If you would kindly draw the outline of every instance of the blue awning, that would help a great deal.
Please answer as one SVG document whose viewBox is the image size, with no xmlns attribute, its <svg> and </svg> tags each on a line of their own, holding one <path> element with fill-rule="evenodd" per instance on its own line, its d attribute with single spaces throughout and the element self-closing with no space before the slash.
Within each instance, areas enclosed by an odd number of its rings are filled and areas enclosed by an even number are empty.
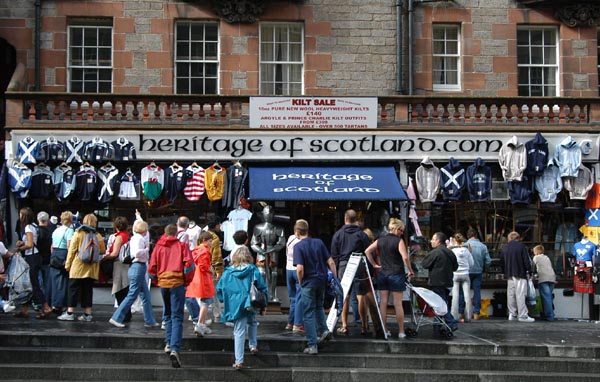
<svg viewBox="0 0 600 382">
<path fill-rule="evenodd" d="M 266 200 L 341 200 L 345 201 L 354 200 L 407 200 L 406 194 L 402 188 L 393 167 L 249 167 L 249 193 L 250 199 L 255 201 Z"/>
</svg>

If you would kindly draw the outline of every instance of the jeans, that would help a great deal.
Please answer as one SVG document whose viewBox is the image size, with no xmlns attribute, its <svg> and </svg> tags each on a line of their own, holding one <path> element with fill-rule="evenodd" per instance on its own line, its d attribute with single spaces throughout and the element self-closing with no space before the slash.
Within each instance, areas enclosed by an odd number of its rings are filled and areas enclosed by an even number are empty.
<svg viewBox="0 0 600 382">
<path fill-rule="evenodd" d="M 161 293 L 163 300 L 164 307 L 165 333 L 165 344 L 170 346 L 171 350 L 174 351 L 179 352 L 183 333 L 183 322 L 185 298 L 185 286 L 183 285 L 171 288 L 161 288 Z"/>
<path fill-rule="evenodd" d="M 552 296 L 554 288 L 554 282 L 542 282 L 538 284 L 538 291 L 539 289 L 542 304 L 545 318 L 551 321 L 555 319 L 553 305 L 553 298 Z"/>
<path fill-rule="evenodd" d="M 42 261 L 41 255 L 37 254 L 25 255 L 24 258 L 29 266 L 29 273 L 33 291 L 32 299 L 34 304 L 38 305 L 42 305 L 46 302 L 46 298 L 40 282 L 39 274 Z"/>
<path fill-rule="evenodd" d="M 153 311 L 150 292 L 145 277 L 146 277 L 147 267 L 146 263 L 133 262 L 130 266 L 128 271 L 128 275 L 130 282 L 128 293 L 123 301 L 119 305 L 117 309 L 112 315 L 112 319 L 122 324 L 127 315 L 127 313 L 131 311 L 131 307 L 139 295 L 142 301 L 144 320 L 145 324 L 151 325 L 156 323 Z"/>
<path fill-rule="evenodd" d="M 297 274 L 296 270 L 286 270 L 286 281 L 287 287 L 290 303 L 288 320 L 288 324 L 292 324 L 298 326 L 303 326 L 303 314 L 301 292 L 301 287 L 298 281 Z"/>
<path fill-rule="evenodd" d="M 68 274 L 64 269 L 59 269 L 51 267 L 49 269 L 49 287 L 47 296 L 47 301 L 50 306 L 56 308 L 67 308 Z"/>
<path fill-rule="evenodd" d="M 318 336 L 327 330 L 327 325 L 323 306 L 325 291 L 325 286 L 317 286 L 319 287 L 307 288 L 305 287 L 301 288 L 302 301 L 305 331 L 308 347 L 317 347 Z"/>
<path fill-rule="evenodd" d="M 449 292 L 447 287 L 435 286 L 430 287 L 430 289 L 435 293 L 439 295 L 447 305 L 448 300 L 448 296 Z M 451 314 L 449 310 L 448 313 L 442 317 L 444 320 L 449 327 L 454 330 L 459 327 L 458 326 L 458 322 L 457 321 L 452 314 Z"/>
<path fill-rule="evenodd" d="M 473 299 L 472 297 L 473 313 L 476 314 L 480 314 L 481 306 L 481 286 L 483 274 L 479 273 L 476 274 L 472 273 L 468 275 L 470 276 L 471 287 L 473 290 Z M 464 313 L 465 304 L 464 301 L 464 295 L 461 289 L 460 294 L 459 309 L 459 313 Z"/>
<path fill-rule="evenodd" d="M 256 315 L 254 311 L 247 311 L 247 312 L 234 321 L 234 327 L 233 331 L 234 339 L 234 343 L 235 363 L 243 364 L 244 360 L 244 350 L 246 331 L 248 334 L 248 342 L 250 348 L 257 348 L 257 326 Z"/>
<path fill-rule="evenodd" d="M 452 301 L 451 308 L 451 312 L 454 317 L 458 317 L 459 311 L 459 303 L 462 302 L 462 303 L 466 302 L 465 322 L 471 319 L 471 309 L 470 292 L 470 278 L 468 274 L 454 274 L 453 278 Z"/>
<path fill-rule="evenodd" d="M 194 323 L 197 323 L 199 319 L 200 306 L 196 298 L 194 297 L 186 297 L 185 300 L 185 306 Z"/>
</svg>

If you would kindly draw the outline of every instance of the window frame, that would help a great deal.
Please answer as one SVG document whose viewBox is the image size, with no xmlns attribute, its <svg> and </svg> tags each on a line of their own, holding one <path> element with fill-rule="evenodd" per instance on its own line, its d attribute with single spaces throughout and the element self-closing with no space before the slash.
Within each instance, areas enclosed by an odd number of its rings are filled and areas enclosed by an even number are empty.
<svg viewBox="0 0 600 382">
<path fill-rule="evenodd" d="M 292 96 L 297 96 L 304 95 L 305 91 L 304 85 L 305 55 L 305 27 L 303 23 L 291 22 L 293 23 L 275 22 L 265 22 L 260 24 L 259 29 L 259 87 L 258 91 L 260 95 L 271 96 L 283 95 Z M 287 27 L 287 50 L 289 59 L 291 49 L 290 44 L 300 44 L 300 61 L 280 60 L 267 60 L 263 55 L 263 44 L 267 42 L 263 40 L 266 31 L 263 29 L 269 27 L 276 28 Z M 263 71 L 270 69 L 277 70 L 278 67 L 286 71 L 287 81 L 278 81 L 276 80 L 267 82 L 263 75 Z M 298 27 L 299 31 L 300 41 L 290 41 L 289 37 L 291 27 Z M 299 68 L 300 76 L 299 81 L 291 81 L 290 79 L 293 74 L 294 67 Z M 294 93 L 289 90 L 296 83 L 300 88 L 298 93 Z M 277 33 L 273 33 L 273 37 L 272 44 L 282 44 L 276 38 Z M 281 93 L 277 93 L 277 87 L 280 83 L 285 89 Z M 272 89 L 269 93 L 262 88 L 267 86 Z M 272 77 L 277 77 L 276 72 Z M 270 68 L 265 66 L 272 66 Z"/>
<path fill-rule="evenodd" d="M 72 92 L 74 79 L 73 70 L 83 69 L 81 81 L 82 84 L 81 93 L 112 93 L 114 84 L 114 35 L 112 22 L 109 24 L 101 23 L 73 22 L 67 26 L 67 92 Z M 110 31 L 110 61 L 109 65 L 85 65 L 84 51 L 88 47 L 83 40 L 81 46 L 75 46 L 71 40 L 73 29 L 82 29 L 85 35 L 85 30 L 96 30 L 97 39 L 95 47 L 97 51 L 102 47 L 99 44 L 98 31 L 102 29 L 106 29 Z M 85 86 L 86 82 L 92 82 L 85 79 L 85 73 L 87 70 L 96 71 L 96 91 L 87 91 Z M 110 89 L 105 92 L 101 92 L 97 91 L 100 87 L 100 83 L 105 82 L 100 79 L 100 71 L 110 71 Z M 77 65 L 73 64 L 72 49 L 76 47 L 82 48 L 82 65 Z M 99 54 L 97 54 L 95 59 L 98 63 L 100 60 Z"/>
<path fill-rule="evenodd" d="M 560 36 L 558 26 L 538 25 L 522 25 L 517 27 L 516 49 L 517 69 L 517 92 L 519 96 L 540 97 L 555 97 L 561 95 L 560 78 Z M 554 35 L 555 43 L 553 51 L 554 53 L 555 64 L 547 64 L 543 62 L 538 64 L 532 63 L 532 58 L 531 49 L 536 46 L 540 47 L 545 57 L 545 52 L 550 45 L 546 45 L 544 41 L 541 45 L 533 45 L 531 42 L 531 31 L 551 31 Z M 550 84 L 545 79 L 539 84 L 531 83 L 532 74 L 530 68 L 542 68 L 543 77 L 545 77 L 544 68 L 554 68 L 554 84 Z M 519 45 L 519 32 L 528 30 L 529 36 L 529 41 L 528 45 Z M 529 63 L 525 64 L 520 62 L 522 57 L 519 55 L 521 47 L 527 47 L 529 50 L 528 59 Z M 528 68 L 528 75 L 529 79 L 528 83 L 522 83 L 521 72 L 521 68 Z M 532 86 L 541 86 L 544 94 L 538 95 L 539 94 L 532 95 Z M 555 90 L 553 94 L 547 94 L 545 89 L 553 85 Z M 521 87 L 528 86 L 528 94 L 521 94 Z M 544 57 L 541 61 L 545 61 Z"/>
<path fill-rule="evenodd" d="M 460 24 L 437 23 L 432 25 L 432 69 L 431 67 L 432 74 L 432 87 L 434 91 L 462 91 L 462 56 L 461 54 L 462 46 L 461 42 L 462 32 Z M 440 58 L 444 60 L 452 59 L 456 60 L 456 84 L 447 84 L 435 83 L 435 66 L 436 58 Z M 447 35 L 447 30 L 451 28 L 457 31 L 457 36 L 456 40 L 457 48 L 457 52 L 454 54 L 450 54 L 446 52 L 442 52 L 436 53 L 435 48 L 435 41 L 443 41 L 445 49 L 451 40 L 448 40 Z M 435 39 L 435 31 L 439 28 L 444 28 L 444 40 L 439 40 Z M 442 69 L 441 72 L 445 73 L 444 77 L 447 78 L 448 76 L 449 69 Z"/>
<path fill-rule="evenodd" d="M 173 53 L 174 66 L 173 70 L 174 90 L 174 94 L 201 94 L 205 95 L 210 94 L 220 95 L 220 27 L 218 22 L 205 20 L 177 20 L 174 24 L 174 48 Z M 192 51 L 192 42 L 201 42 L 203 47 L 202 51 L 204 56 L 200 59 L 192 59 L 190 52 L 188 59 L 181 59 L 178 54 L 179 42 L 188 41 L 188 52 Z M 178 69 L 179 64 L 188 64 L 188 92 L 185 93 L 180 90 L 178 84 L 180 77 Z M 192 40 L 191 34 L 192 32 L 191 25 L 199 26 L 203 25 L 203 40 Z M 207 43 L 216 43 L 216 59 L 206 59 L 206 47 Z M 178 27 L 182 24 L 189 24 L 188 40 L 179 40 Z M 192 80 L 195 78 L 201 78 L 203 93 L 192 93 Z M 216 27 L 216 41 L 207 41 L 206 36 L 206 26 L 211 26 Z M 206 83 L 207 79 L 215 79 L 215 93 L 206 93 Z M 207 65 L 216 64 L 216 77 L 206 77 L 206 71 Z M 196 64 L 202 64 L 202 76 L 198 77 L 193 75 L 192 68 Z M 186 78 L 181 75 L 181 79 Z"/>
</svg>

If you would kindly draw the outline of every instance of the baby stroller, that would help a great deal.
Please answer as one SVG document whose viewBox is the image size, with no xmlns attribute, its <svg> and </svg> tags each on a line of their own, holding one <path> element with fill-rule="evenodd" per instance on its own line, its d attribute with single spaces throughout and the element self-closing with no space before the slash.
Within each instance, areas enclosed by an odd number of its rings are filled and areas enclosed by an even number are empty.
<svg viewBox="0 0 600 382">
<path fill-rule="evenodd" d="M 451 338 L 454 336 L 453 331 L 444 320 L 443 317 L 448 311 L 446 302 L 438 295 L 434 292 L 428 289 L 420 287 L 416 287 L 407 282 L 406 285 L 410 293 L 410 297 L 412 316 L 412 326 L 405 329 L 406 336 L 413 337 L 418 336 L 419 329 L 423 326 L 430 325 L 434 326 L 434 333 L 439 333 L 442 337 Z"/>
</svg>

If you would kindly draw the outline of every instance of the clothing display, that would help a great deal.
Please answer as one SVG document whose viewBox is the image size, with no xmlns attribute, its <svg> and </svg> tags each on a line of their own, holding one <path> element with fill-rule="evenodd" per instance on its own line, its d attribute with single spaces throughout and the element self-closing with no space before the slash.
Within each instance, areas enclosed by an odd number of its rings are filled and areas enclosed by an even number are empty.
<svg viewBox="0 0 600 382">
<path fill-rule="evenodd" d="M 134 144 L 129 141 L 124 137 L 120 137 L 120 138 L 112 142 L 111 142 L 114 152 L 114 161 L 129 161 L 137 159 L 136 150 Z"/>
<path fill-rule="evenodd" d="M 57 141 L 55 137 L 49 137 L 44 141 L 40 142 L 40 159 L 44 161 L 60 161 L 64 159 L 64 148 L 63 143 Z"/>
<path fill-rule="evenodd" d="M 525 146 L 522 142 L 518 142 L 518 137 L 514 136 L 502 146 L 499 152 L 499 162 L 504 180 L 509 182 L 516 181 L 520 181 L 523 173 L 527 166 L 527 155 L 525 150 Z"/>
<path fill-rule="evenodd" d="M 81 140 L 75 136 L 65 142 L 63 147 L 65 151 L 65 163 L 83 163 L 84 152 L 85 146 L 85 142 Z"/>
<path fill-rule="evenodd" d="M 163 190 L 164 184 L 164 171 L 161 167 L 153 163 L 145 167 L 141 171 L 141 183 L 144 194 L 148 200 L 155 200 L 159 198 Z"/>
<path fill-rule="evenodd" d="M 75 194 L 79 199 L 83 201 L 87 201 L 91 200 L 96 197 L 97 175 L 95 168 L 91 165 L 87 163 L 84 163 L 76 174 L 75 187 Z"/>
<path fill-rule="evenodd" d="M 221 200 L 223 196 L 225 183 L 226 169 L 215 162 L 214 164 L 209 167 L 205 171 L 205 188 L 207 195 L 208 199 L 211 201 Z"/>
<path fill-rule="evenodd" d="M 91 141 L 87 142 L 84 148 L 84 159 L 92 163 L 101 163 L 108 160 L 112 159 L 114 155 L 114 148 L 110 143 L 106 142 L 100 137 L 94 137 Z"/>
<path fill-rule="evenodd" d="M 236 162 L 233 166 L 229 167 L 225 177 L 224 191 L 224 195 L 222 199 L 222 206 L 228 209 L 234 208 L 238 206 L 240 202 L 240 198 L 244 196 L 244 191 L 249 172 L 246 168 L 242 167 L 240 163 Z"/>
<path fill-rule="evenodd" d="M 508 187 L 511 204 L 529 204 L 531 201 L 531 197 L 534 192 L 534 183 L 532 179 L 528 175 L 523 174 L 520 181 L 516 181 L 508 182 Z"/>
<path fill-rule="evenodd" d="M 548 163 L 549 157 L 549 152 L 547 140 L 543 137 L 541 133 L 537 132 L 534 138 L 525 143 L 526 157 L 527 166 L 525 172 L 531 176 L 541 176 Z"/>
<path fill-rule="evenodd" d="M 478 202 L 489 201 L 492 187 L 492 172 L 490 167 L 486 165 L 485 161 L 481 158 L 477 158 L 473 164 L 467 168 L 467 185 L 469 192 L 470 200 L 473 202 Z"/>
<path fill-rule="evenodd" d="M 27 164 L 33 164 L 37 163 L 37 159 L 39 159 L 40 155 L 40 146 L 39 142 L 28 136 L 22 139 L 17 145 L 16 157 L 20 163 Z"/>
<path fill-rule="evenodd" d="M 573 248 L 575 257 L 577 262 L 583 262 L 592 261 L 592 258 L 595 256 L 597 247 L 596 245 L 585 237 L 582 240 L 574 244 Z"/>
<path fill-rule="evenodd" d="M 555 158 L 556 162 L 560 169 L 560 175 L 564 177 L 572 177 L 577 176 L 578 169 L 581 164 L 581 148 L 576 142 L 572 140 L 571 136 L 568 136 L 556 146 L 554 158 Z"/>
<path fill-rule="evenodd" d="M 460 200 L 463 192 L 466 186 L 466 172 L 458 161 L 452 157 L 447 165 L 441 168 L 441 179 L 442 195 L 444 200 Z"/>
<path fill-rule="evenodd" d="M 555 239 L 555 250 L 560 252 L 562 249 L 566 253 L 573 253 L 573 246 L 578 236 L 578 228 L 574 223 L 568 222 L 562 224 L 557 227 Z"/>
<path fill-rule="evenodd" d="M 175 162 L 173 164 L 166 168 L 164 175 L 164 192 L 165 196 L 169 202 L 173 202 L 177 197 L 183 190 L 185 186 L 185 177 L 184 168 Z"/>
<path fill-rule="evenodd" d="M 544 170 L 541 175 L 535 178 L 535 188 L 538 193 L 539 198 L 541 202 L 546 202 L 555 203 L 558 193 L 563 189 L 563 182 L 560 175 L 560 171 L 553 158 L 550 158 Z"/>
<path fill-rule="evenodd" d="M 54 174 L 49 166 L 44 163 L 40 163 L 35 166 L 31 175 L 31 185 L 30 190 L 29 197 L 34 198 L 46 198 L 54 196 L 54 192 L 53 183 Z"/>
<path fill-rule="evenodd" d="M 440 171 L 429 157 L 424 157 L 415 173 L 415 178 L 417 189 L 421 202 L 434 202 L 440 189 L 440 184 L 441 178 Z"/>
<path fill-rule="evenodd" d="M 183 190 L 184 195 L 188 201 L 194 202 L 199 201 L 201 197 L 205 191 L 205 170 L 195 162 L 189 166 L 185 168 L 185 176 L 186 182 L 185 186 Z"/>
<path fill-rule="evenodd" d="M 119 171 L 115 166 L 108 162 L 107 164 L 99 168 L 97 172 L 97 178 L 99 183 L 98 188 L 98 192 L 97 199 L 102 203 L 108 203 L 113 199 L 115 192 L 117 184 Z"/>
<path fill-rule="evenodd" d="M 18 199 L 22 199 L 27 197 L 31 186 L 31 181 L 32 171 L 24 164 L 19 162 L 13 161 L 13 163 L 9 163 L 8 168 L 8 182 L 10 189 Z"/>
<path fill-rule="evenodd" d="M 564 188 L 569 191 L 569 195 L 570 199 L 575 200 L 585 200 L 594 183 L 593 180 L 591 171 L 586 167 L 584 165 L 580 165 L 574 177 L 564 177 Z"/>
</svg>

